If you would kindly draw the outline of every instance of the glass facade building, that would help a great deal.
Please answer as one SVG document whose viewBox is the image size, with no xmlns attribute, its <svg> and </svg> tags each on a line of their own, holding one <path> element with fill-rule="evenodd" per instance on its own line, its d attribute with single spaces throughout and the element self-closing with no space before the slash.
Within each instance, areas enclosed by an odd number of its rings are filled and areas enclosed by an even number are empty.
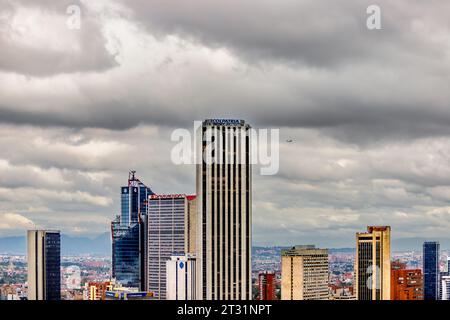
<svg viewBox="0 0 450 320">
<path fill-rule="evenodd" d="M 45 238 L 45 268 L 46 282 L 45 280 L 47 300 L 61 300 L 61 282 L 60 269 L 61 263 L 60 240 L 60 232 L 47 232 Z"/>
<path fill-rule="evenodd" d="M 424 285 L 424 300 L 438 300 L 439 294 L 439 256 L 440 246 L 439 242 L 425 242 L 423 245 L 423 263 Z"/>
<path fill-rule="evenodd" d="M 122 225 L 131 225 L 139 222 L 139 214 L 146 214 L 146 203 L 148 195 L 153 194 L 149 188 L 144 185 L 144 184 L 137 180 L 138 181 L 130 181 L 129 185 L 121 188 L 121 210 L 120 221 Z"/>
<path fill-rule="evenodd" d="M 143 224 L 147 210 L 147 197 L 154 192 L 135 177 L 135 171 L 130 172 L 127 186 L 121 187 L 121 210 L 120 215 L 113 220 L 111 225 L 112 237 L 112 276 L 119 283 L 126 287 L 143 288 L 145 281 L 143 277 L 145 267 L 144 262 L 144 243 L 143 238 L 145 234 L 145 224 Z"/>
<path fill-rule="evenodd" d="M 140 288 L 140 267 L 139 224 L 135 224 L 131 226 L 123 226 L 113 222 L 113 241 L 112 245 L 113 253 L 113 277 L 121 284 L 126 287 L 131 287 Z"/>
</svg>

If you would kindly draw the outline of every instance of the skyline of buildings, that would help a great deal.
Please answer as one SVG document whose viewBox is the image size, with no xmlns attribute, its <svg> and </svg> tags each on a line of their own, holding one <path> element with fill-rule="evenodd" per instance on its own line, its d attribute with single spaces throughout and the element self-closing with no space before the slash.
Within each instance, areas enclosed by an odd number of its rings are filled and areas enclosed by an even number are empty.
<svg viewBox="0 0 450 320">
<path fill-rule="evenodd" d="M 111 255 L 106 256 L 90 255 L 73 255 L 61 254 L 61 300 L 86 300 L 89 294 L 86 287 L 87 282 L 106 282 L 111 281 Z M 353 284 L 354 262 L 356 253 L 355 249 L 329 249 L 329 281 L 330 299 L 337 300 L 352 300 Z M 27 293 L 27 270 L 26 255 L 0 254 L 0 300 L 14 300 L 26 299 Z M 253 299 L 259 299 L 258 274 L 270 270 L 276 274 L 276 284 L 277 299 L 280 299 L 281 271 L 281 251 L 285 247 L 253 247 L 252 256 L 253 284 Z M 422 268 L 422 251 L 392 251 L 392 270 L 397 262 L 405 263 L 408 269 Z M 449 252 L 445 250 L 440 251 L 440 263 L 441 279 L 447 271 Z M 79 266 L 82 278 L 78 280 L 79 286 L 75 287 L 72 281 L 69 285 L 66 275 L 72 273 L 75 266 Z M 64 252 L 64 241 L 61 248 Z"/>
<path fill-rule="evenodd" d="M 397 264 L 407 263 L 408 267 L 421 266 L 422 264 L 422 255 L 418 252 L 410 252 L 406 251 L 404 252 L 394 252 L 392 263 L 392 270 L 399 269 Z M 346 294 L 343 290 L 347 291 L 347 289 L 338 283 L 332 281 L 332 274 L 330 273 L 329 283 L 330 295 L 330 299 L 345 300 L 352 300 L 352 287 L 349 287 L 350 291 Z M 335 272 L 337 264 L 340 260 L 348 254 L 350 254 L 349 257 L 353 257 L 353 259 L 349 260 L 351 268 L 353 268 L 353 263 L 356 252 L 349 249 L 344 250 L 340 249 L 331 249 L 332 254 L 329 258 L 330 264 L 330 272 Z M 11 287 L 11 291 L 5 291 L 9 287 L 2 286 L 0 281 L 0 299 L 6 299 L 7 297 L 2 294 L 7 294 L 9 299 L 18 299 L 23 296 L 20 294 L 21 286 L 16 282 L 19 286 Z M 63 299 L 79 299 L 84 297 L 88 297 L 88 293 L 86 290 L 84 294 L 76 294 L 76 291 L 68 292 L 66 291 L 69 287 L 65 285 L 60 289 L 64 290 L 61 297 Z M 272 252 L 273 248 L 269 247 L 265 248 L 261 248 L 255 247 L 256 256 L 254 256 L 252 260 L 257 271 L 261 266 L 259 256 L 261 254 Z M 448 253 L 444 250 L 441 255 L 440 262 L 441 280 L 447 275 L 448 265 Z M 3 266 L 8 266 L 9 272 L 14 272 L 22 264 L 19 262 L 11 262 L 14 261 L 20 261 L 20 255 L 14 260 L 10 259 L 14 257 L 9 258 L 9 264 L 5 265 L 1 263 L 2 258 L 0 255 L 0 275 L 2 270 Z M 63 277 L 63 271 L 66 275 L 66 270 L 73 269 L 73 265 L 69 265 L 65 262 L 66 267 L 61 267 L 61 277 L 62 281 L 66 281 Z M 90 265 L 94 266 L 96 265 L 100 266 L 100 261 L 96 262 L 95 258 L 91 263 L 90 260 L 87 256 L 86 266 Z M 279 276 L 281 268 L 274 266 L 272 267 L 262 269 L 265 270 L 274 270 Z M 276 260 L 280 259 L 279 263 L 281 264 L 280 255 L 273 251 L 274 257 Z M 74 261 L 81 259 L 80 261 L 84 260 L 85 258 L 74 256 L 70 259 L 76 259 Z M 258 271 L 254 276 L 255 285 L 257 283 L 258 275 Z M 88 281 L 96 281 L 101 278 L 95 277 Z M 254 293 L 253 298 L 258 300 L 258 294 Z M 68 257 L 64 257 L 62 261 L 68 261 Z M 85 274 L 86 270 L 82 267 L 82 273 Z M 25 283 L 25 298 L 26 296 L 27 288 Z M 280 282 L 276 281 L 278 290 Z M 102 278 L 106 281 L 112 278 Z M 418 265 L 416 258 L 420 258 Z M 349 280 L 353 279 L 353 273 L 349 279 Z M 17 290 L 19 295 L 13 294 Z M 393 296 L 392 296 L 391 300 L 397 299 Z M 2 256 L 4 257 L 8 260 L 8 256 Z M 345 272 L 344 268 L 341 272 Z M 138 292 L 137 288 L 134 292 Z M 80 283 L 85 283 L 84 280 Z M 400 299 L 407 299 L 404 297 Z M 441 297 L 440 299 L 446 299 Z M 26 274 L 26 267 L 25 272 Z"/>
<path fill-rule="evenodd" d="M 88 283 L 89 298 L 93 300 L 110 298 L 119 299 L 126 297 L 160 299 L 211 300 L 250 300 L 255 297 L 253 289 L 258 286 L 260 298 L 271 300 L 276 298 L 276 275 L 272 273 L 258 273 L 258 283 L 252 283 L 252 185 L 250 125 L 243 120 L 227 119 L 208 119 L 203 122 L 197 133 L 197 154 L 203 161 L 196 166 L 196 195 L 174 194 L 156 194 L 136 177 L 136 171 L 129 171 L 128 185 L 120 188 L 120 213 L 111 223 L 112 255 L 111 276 L 117 286 L 111 286 L 101 282 Z M 419 269 L 408 269 L 400 264 L 391 264 L 390 226 L 367 226 L 367 232 L 357 232 L 353 287 L 348 290 L 349 294 L 332 295 L 330 289 L 330 275 L 328 249 L 317 248 L 313 245 L 299 245 L 281 251 L 281 300 L 325 300 L 332 299 L 383 300 L 406 300 L 435 299 L 448 297 L 448 273 L 439 273 L 439 242 L 425 242 L 423 248 L 423 276 Z M 56 269 L 60 270 L 60 233 L 44 230 L 42 235 L 28 231 L 28 250 L 29 264 L 28 273 L 30 298 L 58 300 L 62 297 L 50 294 L 61 288 L 60 280 L 56 281 Z M 43 265 L 51 266 L 52 274 L 38 277 Z"/>
</svg>

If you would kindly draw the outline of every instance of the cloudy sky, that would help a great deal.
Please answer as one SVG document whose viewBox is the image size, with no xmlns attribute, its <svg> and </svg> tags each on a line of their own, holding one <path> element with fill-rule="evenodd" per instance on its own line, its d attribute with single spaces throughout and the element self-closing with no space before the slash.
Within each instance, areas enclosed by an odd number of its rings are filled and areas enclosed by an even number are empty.
<svg viewBox="0 0 450 320">
<path fill-rule="evenodd" d="M 392 225 L 394 238 L 415 237 L 448 237 L 450 231 L 450 2 L 441 0 L 276 0 L 179 1 L 171 0 L 108 0 L 88 1 L 66 0 L 0 0 L 0 236 L 23 235 L 25 229 L 35 226 L 60 229 L 70 235 L 94 236 L 109 231 L 109 221 L 119 212 L 119 186 L 126 184 L 128 169 L 136 169 L 139 177 L 157 193 L 195 193 L 195 167 L 170 164 L 171 132 L 177 128 L 192 128 L 193 121 L 211 117 L 244 118 L 256 128 L 280 128 L 280 172 L 272 177 L 254 173 L 253 236 L 256 245 L 311 243 L 333 247 L 354 245 L 354 233 L 371 224 Z M 380 5 L 382 30 L 368 30 L 366 8 L 371 4 Z M 66 11 L 71 4 L 81 7 L 81 26 L 79 30 L 66 27 L 70 16 Z"/>
</svg>

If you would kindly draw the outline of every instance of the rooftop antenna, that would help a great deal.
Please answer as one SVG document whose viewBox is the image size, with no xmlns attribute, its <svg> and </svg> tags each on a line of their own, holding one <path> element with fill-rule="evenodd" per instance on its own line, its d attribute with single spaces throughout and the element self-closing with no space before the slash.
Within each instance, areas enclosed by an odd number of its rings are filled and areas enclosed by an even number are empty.
<svg viewBox="0 0 450 320">
<path fill-rule="evenodd" d="M 130 170 L 129 175 L 129 179 L 130 181 L 134 181 L 135 179 L 135 175 L 136 171 L 134 170 Z"/>
</svg>

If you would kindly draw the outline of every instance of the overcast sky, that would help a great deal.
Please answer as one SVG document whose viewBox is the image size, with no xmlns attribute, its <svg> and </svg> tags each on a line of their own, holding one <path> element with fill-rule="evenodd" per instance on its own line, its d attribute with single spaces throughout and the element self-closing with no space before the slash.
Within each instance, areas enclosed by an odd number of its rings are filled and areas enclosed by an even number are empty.
<svg viewBox="0 0 450 320">
<path fill-rule="evenodd" d="M 176 128 L 192 128 L 194 120 L 226 117 L 246 119 L 255 128 L 280 128 L 280 172 L 274 176 L 261 176 L 255 170 L 253 190 L 253 238 L 256 245 L 287 245 L 309 243 L 332 247 L 354 246 L 354 233 L 365 229 L 366 225 L 392 225 L 394 238 L 413 237 L 446 237 L 450 235 L 450 21 L 450 2 L 441 0 L 243 0 L 212 1 L 138 0 L 57 1 L 43 0 L 0 0 L 0 236 L 23 235 L 26 229 L 34 226 L 61 229 L 65 234 L 91 236 L 110 231 L 109 221 L 119 212 L 120 186 L 126 184 L 128 169 L 136 169 L 139 177 L 157 193 L 195 193 L 195 167 L 177 166 L 170 163 L 171 133 Z M 382 30 L 368 30 L 366 9 L 372 3 L 381 7 Z M 67 6 L 79 5 L 82 13 L 80 31 L 67 28 Z"/>
</svg>

